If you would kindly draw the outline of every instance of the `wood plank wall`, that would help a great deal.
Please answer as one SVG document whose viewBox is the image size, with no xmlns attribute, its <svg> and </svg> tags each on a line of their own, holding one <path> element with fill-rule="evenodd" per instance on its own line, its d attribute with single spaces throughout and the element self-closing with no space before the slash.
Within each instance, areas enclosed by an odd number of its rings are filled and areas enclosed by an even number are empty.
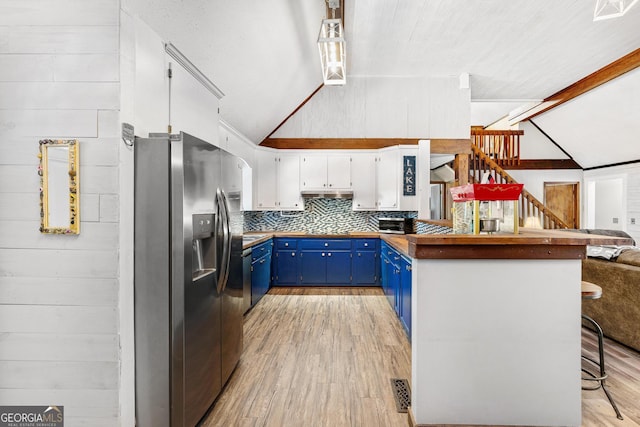
<svg viewBox="0 0 640 427">
<path fill-rule="evenodd" d="M 4 0 L 0 8 L 0 405 L 65 405 L 65 426 L 119 426 L 118 264 L 119 200 L 118 134 L 119 124 L 119 0 L 60 1 L 34 0 Z M 81 235 L 75 236 L 43 235 L 39 233 L 39 181 L 37 173 L 38 140 L 43 138 L 76 138 L 80 140 Z"/>
</svg>

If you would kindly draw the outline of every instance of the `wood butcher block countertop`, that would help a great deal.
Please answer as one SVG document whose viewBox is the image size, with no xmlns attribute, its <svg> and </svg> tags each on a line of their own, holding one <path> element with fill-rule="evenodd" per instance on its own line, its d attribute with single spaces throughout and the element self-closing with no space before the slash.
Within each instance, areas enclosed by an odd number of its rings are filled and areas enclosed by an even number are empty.
<svg viewBox="0 0 640 427">
<path fill-rule="evenodd" d="M 409 255 L 414 258 L 437 259 L 580 259 L 586 258 L 586 245 L 621 245 L 630 244 L 629 239 L 614 237 L 579 233 L 567 231 L 529 229 L 521 228 L 519 234 L 511 234 L 501 233 L 492 235 L 436 234 L 406 235 Z"/>
<path fill-rule="evenodd" d="M 271 231 L 247 233 L 247 235 L 257 234 L 265 236 L 243 245 L 244 249 L 253 246 L 274 237 L 337 238 L 380 238 L 405 255 L 413 258 L 440 259 L 584 259 L 586 255 L 586 245 L 626 245 L 631 244 L 629 239 L 556 230 L 542 230 L 521 228 L 518 235 L 505 233 L 472 235 L 462 234 L 421 234 L 399 235 L 374 232 L 325 233 L 319 234 L 303 232 L 293 232 Z"/>
</svg>

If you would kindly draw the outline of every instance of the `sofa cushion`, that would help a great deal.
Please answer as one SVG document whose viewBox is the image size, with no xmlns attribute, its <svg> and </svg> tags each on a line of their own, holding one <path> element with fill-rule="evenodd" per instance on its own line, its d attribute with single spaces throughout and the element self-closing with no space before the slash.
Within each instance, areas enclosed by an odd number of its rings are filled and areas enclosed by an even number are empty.
<svg viewBox="0 0 640 427">
<path fill-rule="evenodd" d="M 623 251 L 618 256 L 615 262 L 640 267 L 640 249 L 628 249 Z"/>
</svg>

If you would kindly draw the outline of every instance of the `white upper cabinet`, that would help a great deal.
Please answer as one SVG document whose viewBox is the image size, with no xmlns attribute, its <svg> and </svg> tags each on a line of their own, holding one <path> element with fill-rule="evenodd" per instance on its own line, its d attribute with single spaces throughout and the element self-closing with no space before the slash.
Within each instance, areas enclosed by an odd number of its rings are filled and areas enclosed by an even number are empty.
<svg viewBox="0 0 640 427">
<path fill-rule="evenodd" d="M 258 149 L 255 155 L 255 163 L 258 169 L 254 173 L 254 210 L 303 210 L 304 206 L 300 191 L 338 191 L 353 190 L 352 209 L 363 211 L 411 211 L 418 210 L 418 185 L 417 178 L 418 150 L 417 146 L 396 146 L 377 150 L 327 151 L 323 153 L 307 152 L 300 150 L 284 150 Z"/>
<path fill-rule="evenodd" d="M 411 146 L 400 146 L 398 147 L 391 147 L 380 150 L 377 156 L 376 168 L 377 200 L 377 210 L 412 211 L 418 209 L 417 174 L 417 163 L 418 151 L 417 147 Z"/>
<path fill-rule="evenodd" d="M 256 210 L 273 210 L 277 209 L 277 166 L 278 158 L 277 153 L 270 151 L 257 151 L 255 156 L 257 168 L 257 172 L 254 176 L 255 200 L 254 206 Z"/>
<path fill-rule="evenodd" d="M 353 210 L 377 210 L 376 179 L 376 154 L 372 152 L 364 153 L 352 153 L 351 172 L 353 195 Z"/>
<path fill-rule="evenodd" d="M 393 148 L 381 149 L 377 157 L 376 167 L 377 207 L 378 210 L 398 210 L 398 182 L 400 177 L 398 169 L 398 150 L 394 146 Z"/>
<path fill-rule="evenodd" d="M 256 154 L 257 173 L 254 174 L 255 200 L 254 206 L 256 210 L 303 210 L 303 202 L 300 193 L 300 163 L 298 154 L 277 152 L 272 150 L 264 151 L 258 150 Z"/>
<path fill-rule="evenodd" d="M 278 200 L 277 205 L 280 210 L 303 210 L 303 203 L 300 192 L 300 159 L 298 154 L 283 154 L 278 155 L 278 164 L 277 168 L 278 180 L 278 186 L 277 190 L 278 196 Z"/>
<path fill-rule="evenodd" d="M 344 189 L 352 189 L 352 166 L 351 164 L 352 160 L 351 156 L 345 155 L 336 155 L 334 156 L 327 156 L 327 179 L 328 187 L 335 190 Z"/>
<path fill-rule="evenodd" d="M 333 155 L 315 154 L 309 154 L 301 157 L 301 168 L 300 172 L 301 176 L 300 185 L 302 191 L 333 190 L 344 190 L 351 189 L 351 156 L 337 154 Z"/>
</svg>

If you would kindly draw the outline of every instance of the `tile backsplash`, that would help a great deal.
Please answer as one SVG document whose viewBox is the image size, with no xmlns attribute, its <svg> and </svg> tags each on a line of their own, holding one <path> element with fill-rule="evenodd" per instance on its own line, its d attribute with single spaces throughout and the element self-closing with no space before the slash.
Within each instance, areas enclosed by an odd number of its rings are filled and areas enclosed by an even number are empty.
<svg viewBox="0 0 640 427">
<path fill-rule="evenodd" d="M 377 218 L 389 216 L 417 218 L 417 211 L 352 211 L 352 199 L 337 199 L 319 198 L 305 200 L 305 211 L 248 211 L 244 213 L 244 231 L 300 231 L 312 233 L 345 233 L 351 231 L 377 231 Z M 418 223 L 418 233 L 447 232 L 446 228 Z"/>
</svg>

